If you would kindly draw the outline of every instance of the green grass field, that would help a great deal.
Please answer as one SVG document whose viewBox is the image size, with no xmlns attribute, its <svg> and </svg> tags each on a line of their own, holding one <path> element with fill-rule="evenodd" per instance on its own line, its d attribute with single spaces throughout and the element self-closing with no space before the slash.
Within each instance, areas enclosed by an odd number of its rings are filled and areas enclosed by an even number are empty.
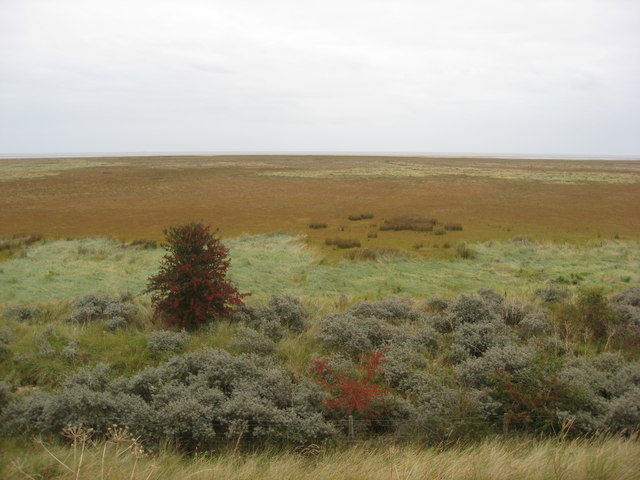
<svg viewBox="0 0 640 480">
<path fill-rule="evenodd" d="M 287 293 L 329 305 L 339 301 L 343 304 L 362 299 L 374 299 L 394 295 L 406 295 L 421 298 L 437 295 L 451 296 L 461 293 L 471 293 L 481 288 L 491 288 L 512 296 L 529 295 L 537 288 L 550 284 L 565 285 L 571 288 L 599 286 L 610 292 L 638 283 L 640 267 L 640 243 L 633 241 L 595 241 L 583 246 L 567 244 L 541 244 L 524 241 L 482 243 L 469 245 L 476 257 L 471 259 L 429 260 L 405 255 L 396 260 L 368 261 L 337 260 L 335 255 L 326 256 L 324 252 L 306 245 L 304 239 L 283 234 L 238 237 L 226 242 L 231 251 L 231 276 L 242 292 L 251 292 L 250 302 L 264 299 L 273 294 Z M 148 276 L 155 272 L 164 252 L 161 248 L 144 250 L 103 238 L 84 238 L 71 240 L 49 241 L 28 247 L 0 264 L 0 302 L 46 303 L 51 300 L 63 300 L 98 292 L 113 294 L 123 292 L 140 293 L 144 289 Z"/>
</svg>

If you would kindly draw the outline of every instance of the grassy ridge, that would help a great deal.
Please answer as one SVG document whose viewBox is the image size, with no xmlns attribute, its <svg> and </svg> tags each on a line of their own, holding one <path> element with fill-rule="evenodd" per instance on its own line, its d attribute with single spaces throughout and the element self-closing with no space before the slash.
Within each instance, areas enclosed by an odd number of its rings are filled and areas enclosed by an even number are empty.
<svg viewBox="0 0 640 480">
<path fill-rule="evenodd" d="M 493 242 L 469 245 L 475 255 L 474 259 L 425 260 L 401 255 L 396 261 L 324 261 L 318 254 L 306 247 L 301 238 L 281 234 L 238 237 L 225 243 L 231 248 L 231 276 L 241 290 L 251 292 L 250 301 L 263 299 L 273 294 L 288 293 L 332 306 L 359 299 L 373 299 L 395 294 L 423 297 L 439 294 L 448 296 L 487 287 L 514 295 L 524 295 L 544 284 L 555 283 L 570 286 L 601 286 L 610 291 L 619 290 L 638 283 L 640 267 L 640 243 L 629 241 L 600 241 L 581 246 L 514 242 Z M 0 263 L 0 302 L 42 302 L 68 299 L 90 293 L 101 292 L 113 294 L 125 291 L 139 293 L 144 289 L 147 277 L 156 271 L 163 253 L 161 249 L 138 249 L 104 238 L 85 238 L 72 240 L 47 242 L 29 247 L 18 255 Z"/>
<path fill-rule="evenodd" d="M 260 478 L 264 480 L 288 478 L 322 480 L 335 480 L 340 479 L 361 480 L 424 478 L 435 480 L 530 480 L 565 479 L 636 480 L 640 469 L 640 444 L 634 440 L 617 439 L 579 440 L 565 441 L 517 439 L 487 440 L 471 446 L 459 446 L 447 449 L 431 448 L 363 445 L 339 449 L 309 448 L 306 455 L 290 452 L 265 452 L 240 456 L 230 452 L 190 459 L 168 451 L 152 456 L 137 456 L 123 446 L 102 443 L 82 449 L 78 446 L 74 457 L 73 448 L 60 445 L 48 445 L 28 444 L 19 439 L 4 440 L 0 445 L 4 453 L 0 464 L 0 473 L 5 479 L 44 478 L 158 479 L 181 478 L 200 479 L 223 478 L 228 480 Z"/>
</svg>

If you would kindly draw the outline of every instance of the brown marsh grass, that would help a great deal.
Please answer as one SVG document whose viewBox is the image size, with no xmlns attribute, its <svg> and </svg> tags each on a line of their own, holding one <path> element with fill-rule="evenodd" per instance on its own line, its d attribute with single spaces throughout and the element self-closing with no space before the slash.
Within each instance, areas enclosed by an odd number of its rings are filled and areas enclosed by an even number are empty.
<svg viewBox="0 0 640 480">
<path fill-rule="evenodd" d="M 162 240 L 162 228 L 192 219 L 213 224 L 224 237 L 278 231 L 308 235 L 310 243 L 321 246 L 325 238 L 344 230 L 344 235 L 366 241 L 366 246 L 410 249 L 424 234 L 411 231 L 383 232 L 375 239 L 367 239 L 367 234 L 388 219 L 412 213 L 437 218 L 445 224 L 463 224 L 464 231 L 448 230 L 452 243 L 509 239 L 520 234 L 540 241 L 581 242 L 598 237 L 640 239 L 640 161 L 574 161 L 332 156 L 228 156 L 156 157 L 26 160 L 0 160 L 0 237 L 22 232 L 33 232 L 57 238 L 103 234 L 125 240 L 143 239 Z M 364 219 L 341 226 L 349 214 L 374 211 L 376 220 Z M 308 223 L 317 221 L 329 225 L 328 229 L 309 230 Z M 376 175 L 365 175 L 368 167 Z M 432 255 L 431 248 L 420 254 Z"/>
</svg>

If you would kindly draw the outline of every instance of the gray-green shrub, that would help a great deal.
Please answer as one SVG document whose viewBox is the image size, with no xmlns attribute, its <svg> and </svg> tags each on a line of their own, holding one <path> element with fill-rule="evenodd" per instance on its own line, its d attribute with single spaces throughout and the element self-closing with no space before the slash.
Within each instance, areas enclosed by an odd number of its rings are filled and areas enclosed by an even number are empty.
<svg viewBox="0 0 640 480">
<path fill-rule="evenodd" d="M 489 321 L 495 318 L 495 314 L 487 303 L 480 297 L 473 295 L 467 295 L 463 294 L 452 301 L 448 310 L 448 318 L 450 323 L 453 328 L 466 323 L 476 323 L 485 321 Z"/>
<path fill-rule="evenodd" d="M 100 294 L 91 294 L 76 299 L 73 303 L 73 308 L 68 320 L 70 323 L 85 323 L 97 321 L 103 321 L 108 329 L 114 330 L 130 323 L 133 319 L 137 311 L 134 305 L 115 298 Z"/>
<path fill-rule="evenodd" d="M 34 319 L 40 316 L 42 313 L 40 308 L 34 306 L 30 306 L 19 304 L 5 308 L 3 312 L 3 316 L 8 319 L 11 319 L 21 321 L 26 321 Z"/>
<path fill-rule="evenodd" d="M 269 355 L 275 351 L 275 343 L 270 339 L 259 332 L 249 327 L 241 326 L 234 336 L 230 344 L 231 348 L 240 352 L 247 353 L 254 353 L 258 355 Z"/>
<path fill-rule="evenodd" d="M 305 320 L 308 316 L 308 313 L 299 298 L 291 295 L 274 295 L 270 298 L 269 306 L 279 319 L 282 325 L 297 333 L 304 331 L 305 327 Z"/>
<path fill-rule="evenodd" d="M 177 332 L 166 330 L 156 330 L 146 335 L 148 349 L 155 353 L 161 353 L 165 352 L 178 353 L 184 351 L 190 339 L 189 334 L 185 331 Z"/>
<path fill-rule="evenodd" d="M 334 432 L 334 428 L 324 420 L 320 410 L 321 391 L 315 384 L 275 365 L 270 359 L 253 355 L 233 355 L 221 350 L 205 349 L 197 352 L 174 357 L 158 367 L 146 369 L 129 379 L 121 377 L 109 381 L 107 368 L 103 366 L 82 372 L 68 380 L 62 389 L 54 392 L 37 392 L 9 404 L 1 415 L 4 433 L 57 433 L 68 424 L 76 425 L 80 423 L 103 434 L 111 424 L 126 426 L 148 444 L 156 445 L 163 440 L 168 440 L 180 448 L 191 451 L 211 448 L 225 438 L 293 443 L 316 441 Z"/>
<path fill-rule="evenodd" d="M 490 387 L 493 377 L 499 369 L 510 374 L 518 373 L 530 365 L 533 357 L 534 353 L 530 348 L 512 344 L 508 344 L 503 346 L 497 346 L 490 349 L 481 357 L 468 359 L 456 367 L 456 373 L 459 380 L 464 384 L 472 387 L 479 388 Z"/>
</svg>

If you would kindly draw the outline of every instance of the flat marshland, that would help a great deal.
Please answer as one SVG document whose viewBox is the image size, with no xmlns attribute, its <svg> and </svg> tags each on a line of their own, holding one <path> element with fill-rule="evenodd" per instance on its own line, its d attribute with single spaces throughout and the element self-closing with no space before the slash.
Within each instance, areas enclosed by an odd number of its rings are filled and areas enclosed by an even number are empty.
<svg viewBox="0 0 640 480">
<path fill-rule="evenodd" d="M 640 161 L 550 160 L 368 156 L 217 155 L 213 156 L 28 159 L 0 159 L 0 434 L 2 478 L 470 478 L 590 478 L 633 479 L 639 477 L 640 369 Z M 230 277 L 241 292 L 251 292 L 240 312 L 185 333 L 156 321 L 145 286 L 162 261 L 163 229 L 191 221 L 213 225 L 230 251 Z"/>
</svg>

